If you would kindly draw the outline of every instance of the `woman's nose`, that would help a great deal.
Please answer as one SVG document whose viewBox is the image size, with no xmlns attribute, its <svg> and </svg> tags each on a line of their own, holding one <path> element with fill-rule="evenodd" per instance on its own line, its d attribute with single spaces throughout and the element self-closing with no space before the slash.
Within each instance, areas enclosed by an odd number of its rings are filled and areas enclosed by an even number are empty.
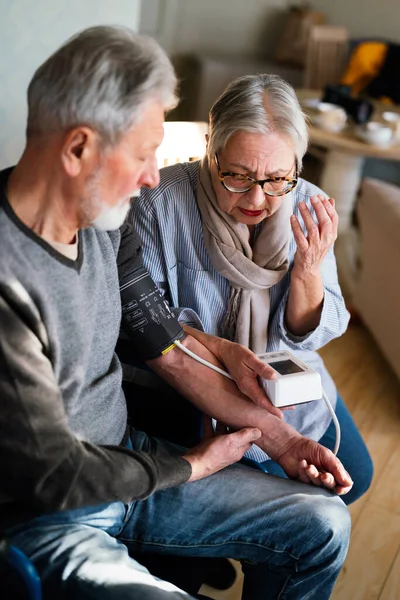
<svg viewBox="0 0 400 600">
<path fill-rule="evenodd" d="M 249 207 L 257 209 L 265 206 L 266 200 L 265 193 L 260 185 L 254 185 L 252 189 L 247 193 L 249 205 Z"/>
</svg>

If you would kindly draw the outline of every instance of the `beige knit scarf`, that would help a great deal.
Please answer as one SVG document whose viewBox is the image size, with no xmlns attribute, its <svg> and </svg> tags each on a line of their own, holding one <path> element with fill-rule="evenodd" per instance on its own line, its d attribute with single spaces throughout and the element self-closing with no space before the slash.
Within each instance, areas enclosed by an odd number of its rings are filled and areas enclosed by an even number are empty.
<svg viewBox="0 0 400 600">
<path fill-rule="evenodd" d="M 211 262 L 216 270 L 229 281 L 231 288 L 228 310 L 223 324 L 223 336 L 246 346 L 256 353 L 262 353 L 266 351 L 268 335 L 268 323 L 270 308 L 270 299 L 269 288 L 281 281 L 288 269 L 288 251 L 290 232 L 290 216 L 292 212 L 292 201 L 291 194 L 284 196 L 281 206 L 272 216 L 266 219 L 253 247 L 251 247 L 249 229 L 219 208 L 211 179 L 207 157 L 200 164 L 197 194 L 197 201 L 201 216 L 205 243 Z"/>
</svg>

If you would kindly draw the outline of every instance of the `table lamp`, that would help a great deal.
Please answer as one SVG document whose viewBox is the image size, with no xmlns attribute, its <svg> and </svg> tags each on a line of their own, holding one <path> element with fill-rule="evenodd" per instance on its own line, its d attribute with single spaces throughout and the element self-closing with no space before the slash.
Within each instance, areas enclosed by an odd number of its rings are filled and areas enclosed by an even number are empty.
<svg viewBox="0 0 400 600">
<path fill-rule="evenodd" d="M 164 139 L 157 151 L 157 160 L 159 168 L 177 163 L 195 160 L 202 158 L 206 150 L 206 141 L 205 136 L 208 131 L 208 124 L 205 122 L 195 122 L 171 121 L 164 123 Z"/>
</svg>

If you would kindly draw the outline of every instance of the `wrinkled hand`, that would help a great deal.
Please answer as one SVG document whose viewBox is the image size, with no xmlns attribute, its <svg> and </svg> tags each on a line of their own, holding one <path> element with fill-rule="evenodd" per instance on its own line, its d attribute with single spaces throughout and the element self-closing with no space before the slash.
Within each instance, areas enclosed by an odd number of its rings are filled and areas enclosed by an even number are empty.
<svg viewBox="0 0 400 600">
<path fill-rule="evenodd" d="M 183 457 L 191 464 L 192 470 L 192 474 L 189 481 L 195 481 L 208 476 L 240 460 L 245 453 L 251 447 L 252 443 L 261 437 L 261 431 L 255 428 L 245 428 L 236 432 L 225 435 L 221 435 L 206 439 L 196 446 L 188 451 Z"/>
<path fill-rule="evenodd" d="M 275 371 L 264 362 L 259 359 L 253 352 L 244 346 L 221 338 L 219 358 L 224 365 L 242 393 L 256 404 L 270 413 L 282 419 L 283 417 L 282 411 L 275 407 L 271 402 L 259 384 L 258 377 L 266 379 L 274 379 L 276 375 Z M 289 410 L 293 407 L 284 407 Z"/>
<path fill-rule="evenodd" d="M 296 216 L 291 216 L 291 224 L 294 237 L 297 245 L 297 249 L 294 258 L 294 269 L 308 272 L 312 274 L 318 272 L 322 262 L 329 249 L 337 238 L 338 224 L 339 218 L 334 206 L 335 203 L 333 198 L 328 199 L 321 194 L 310 197 L 318 223 L 313 218 L 310 211 L 304 202 L 299 202 L 299 208 L 307 231 L 307 235 L 304 234 Z"/>
<path fill-rule="evenodd" d="M 322 486 L 335 491 L 338 495 L 343 495 L 350 491 L 353 485 L 351 478 L 338 458 L 328 449 L 314 441 L 301 436 L 291 447 L 280 456 L 276 460 L 291 479 L 297 479 L 305 483 L 310 483 L 318 486 Z"/>
</svg>

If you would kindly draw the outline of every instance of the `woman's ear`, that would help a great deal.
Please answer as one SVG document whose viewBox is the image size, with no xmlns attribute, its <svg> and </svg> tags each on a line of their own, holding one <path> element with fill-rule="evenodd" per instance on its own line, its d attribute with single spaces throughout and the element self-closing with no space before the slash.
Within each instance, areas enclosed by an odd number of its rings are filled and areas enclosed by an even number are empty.
<svg viewBox="0 0 400 600">
<path fill-rule="evenodd" d="M 209 136 L 210 135 L 206 134 L 205 133 L 206 145 L 208 145 L 209 140 Z"/>
</svg>

